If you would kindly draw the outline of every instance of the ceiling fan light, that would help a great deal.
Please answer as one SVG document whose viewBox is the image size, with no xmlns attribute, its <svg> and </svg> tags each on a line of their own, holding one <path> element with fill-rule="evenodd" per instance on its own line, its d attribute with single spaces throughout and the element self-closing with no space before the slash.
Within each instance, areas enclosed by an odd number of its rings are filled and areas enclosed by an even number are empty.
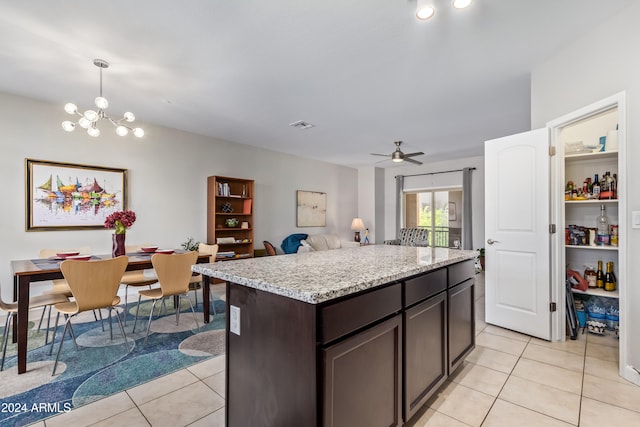
<svg viewBox="0 0 640 427">
<path fill-rule="evenodd" d="M 100 96 L 95 98 L 95 105 L 100 109 L 107 109 L 109 104 L 107 99 L 103 97 Z"/>
<path fill-rule="evenodd" d="M 75 104 L 71 103 L 67 103 L 64 107 L 65 111 L 69 114 L 75 114 L 77 111 L 77 107 Z"/>
<path fill-rule="evenodd" d="M 63 121 L 62 123 L 62 127 L 65 131 L 70 132 L 71 132 L 75 129 L 75 125 L 73 122 L 69 121 Z"/>
<path fill-rule="evenodd" d="M 134 136 L 139 137 L 137 138 L 142 138 L 144 136 L 144 132 L 142 128 L 134 128 L 133 131 Z"/>
<path fill-rule="evenodd" d="M 128 134 L 129 130 L 127 127 L 121 125 L 116 128 L 116 134 L 119 136 L 125 136 Z"/>
<path fill-rule="evenodd" d="M 135 119 L 135 115 L 131 112 L 126 112 L 125 111 L 124 116 L 125 121 L 129 122 L 133 122 Z"/>
<path fill-rule="evenodd" d="M 391 161 L 398 163 L 403 161 L 403 159 L 399 157 L 395 157 L 391 159 L 393 160 Z"/>
<path fill-rule="evenodd" d="M 435 8 L 430 4 L 429 5 L 429 0 L 418 0 L 417 2 L 416 17 L 420 20 L 427 20 L 434 16 L 435 12 Z"/>
<path fill-rule="evenodd" d="M 453 0 L 453 7 L 457 9 L 463 9 L 469 6 L 472 2 L 472 0 Z"/>
<path fill-rule="evenodd" d="M 91 125 L 91 121 L 90 121 L 83 116 L 79 119 L 78 123 L 82 128 L 87 129 Z"/>
<path fill-rule="evenodd" d="M 98 118 L 98 114 L 96 111 L 92 110 L 88 110 L 84 112 L 84 117 L 91 122 L 95 122 Z"/>
<path fill-rule="evenodd" d="M 87 129 L 87 133 L 91 136 L 94 137 L 98 137 L 100 134 L 100 130 L 97 128 L 92 126 Z"/>
</svg>

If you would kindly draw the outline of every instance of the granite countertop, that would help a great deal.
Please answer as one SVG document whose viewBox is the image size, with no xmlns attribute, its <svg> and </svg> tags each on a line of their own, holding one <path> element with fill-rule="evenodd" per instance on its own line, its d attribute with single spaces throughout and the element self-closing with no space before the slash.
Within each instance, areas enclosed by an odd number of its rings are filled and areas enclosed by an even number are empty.
<svg viewBox="0 0 640 427">
<path fill-rule="evenodd" d="M 360 247 L 238 260 L 205 264 L 197 264 L 192 267 L 193 271 L 216 278 L 309 303 L 316 304 L 395 281 L 444 266 L 473 258 L 477 255 L 476 251 L 441 248 L 396 246 L 390 245 L 370 245 Z"/>
</svg>

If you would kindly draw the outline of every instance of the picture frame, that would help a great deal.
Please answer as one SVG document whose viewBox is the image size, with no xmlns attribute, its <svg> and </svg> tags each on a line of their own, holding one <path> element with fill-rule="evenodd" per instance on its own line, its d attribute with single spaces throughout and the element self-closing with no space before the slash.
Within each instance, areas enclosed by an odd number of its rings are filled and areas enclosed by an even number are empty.
<svg viewBox="0 0 640 427">
<path fill-rule="evenodd" d="M 451 221 L 457 221 L 456 204 L 455 202 L 448 202 L 448 220 Z"/>
<path fill-rule="evenodd" d="M 296 225 L 298 227 L 326 227 L 326 203 L 327 195 L 323 192 L 297 190 L 296 197 L 297 216 Z"/>
<path fill-rule="evenodd" d="M 126 169 L 29 159 L 25 159 L 26 205 L 26 231 L 84 230 L 104 228 L 104 221 L 112 212 L 127 210 L 127 173 Z"/>
</svg>

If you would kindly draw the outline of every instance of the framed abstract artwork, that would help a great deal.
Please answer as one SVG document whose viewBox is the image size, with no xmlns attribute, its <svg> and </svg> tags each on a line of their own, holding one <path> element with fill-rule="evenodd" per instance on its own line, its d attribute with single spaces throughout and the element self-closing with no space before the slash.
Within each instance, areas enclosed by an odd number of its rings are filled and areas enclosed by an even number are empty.
<svg viewBox="0 0 640 427">
<path fill-rule="evenodd" d="M 92 229 L 104 228 L 105 218 L 113 212 L 127 209 L 127 169 L 122 169 L 29 159 L 25 159 L 26 183 L 26 231 L 38 231 Z"/>
<path fill-rule="evenodd" d="M 327 193 L 297 190 L 297 218 L 296 227 L 326 227 L 326 194 Z"/>
</svg>

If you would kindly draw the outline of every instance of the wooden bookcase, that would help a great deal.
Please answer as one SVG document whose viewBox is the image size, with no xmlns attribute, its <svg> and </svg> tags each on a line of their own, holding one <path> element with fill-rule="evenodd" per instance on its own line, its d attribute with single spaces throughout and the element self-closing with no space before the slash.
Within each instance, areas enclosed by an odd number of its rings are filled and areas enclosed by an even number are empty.
<svg viewBox="0 0 640 427">
<path fill-rule="evenodd" d="M 209 176 L 207 183 L 207 244 L 219 244 L 217 260 L 222 261 L 253 257 L 254 249 L 253 215 L 254 181 L 252 180 L 218 176 Z M 237 225 L 229 225 L 228 220 L 237 219 Z"/>
</svg>

